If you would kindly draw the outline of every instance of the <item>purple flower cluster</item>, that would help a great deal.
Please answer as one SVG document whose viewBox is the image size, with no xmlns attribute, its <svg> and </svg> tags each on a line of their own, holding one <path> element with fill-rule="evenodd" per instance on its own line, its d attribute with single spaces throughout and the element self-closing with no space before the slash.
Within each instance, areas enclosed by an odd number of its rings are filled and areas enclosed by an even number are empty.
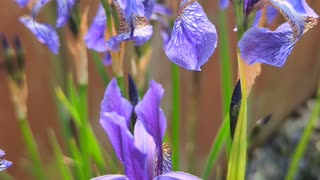
<svg viewBox="0 0 320 180">
<path fill-rule="evenodd" d="M 122 97 L 121 92 L 117 84 L 116 79 L 112 79 L 107 88 L 101 105 L 100 122 L 108 136 L 118 158 L 124 166 L 125 172 L 126 175 L 107 175 L 95 178 L 94 180 L 128 179 L 133 180 L 165 179 L 190 179 L 197 180 L 200 179 L 190 174 L 182 172 L 172 172 L 171 151 L 171 149 L 169 145 L 163 142 L 167 124 L 165 115 L 160 106 L 160 102 L 163 95 L 164 91 L 161 85 L 153 81 L 150 82 L 150 86 L 143 99 L 134 106 L 133 107 L 129 101 Z M 131 118 L 132 112 L 135 113 L 137 118 L 134 125 L 133 130 L 129 128 L 132 126 Z"/>
<path fill-rule="evenodd" d="M 30 2 L 33 0 L 16 0 L 16 1 L 21 8 L 26 7 L 29 3 L 32 4 L 32 8 L 31 13 L 30 15 L 26 15 L 20 18 L 20 22 L 24 24 L 36 37 L 38 41 L 46 45 L 54 54 L 58 54 L 60 45 L 59 38 L 55 29 L 52 25 L 45 23 L 40 23 L 36 21 L 36 18 L 40 11 L 44 6 L 50 2 L 50 0 L 37 0 L 34 2 Z M 71 9 L 72 9 L 76 1 L 77 0 L 56 0 L 57 6 L 57 12 L 58 16 L 56 22 L 56 27 L 59 28 L 63 27 L 67 22 L 69 18 Z"/>
<path fill-rule="evenodd" d="M 0 171 L 2 171 L 10 167 L 13 163 L 11 161 L 7 161 L 7 160 L 1 158 L 5 155 L 5 152 L 4 151 L 0 149 Z"/>
</svg>

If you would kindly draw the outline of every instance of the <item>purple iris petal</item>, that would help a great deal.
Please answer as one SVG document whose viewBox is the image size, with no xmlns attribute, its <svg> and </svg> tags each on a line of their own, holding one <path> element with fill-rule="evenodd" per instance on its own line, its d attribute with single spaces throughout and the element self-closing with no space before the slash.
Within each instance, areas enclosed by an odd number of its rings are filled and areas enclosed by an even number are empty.
<svg viewBox="0 0 320 180">
<path fill-rule="evenodd" d="M 101 105 L 101 110 L 100 114 L 101 116 L 108 112 L 116 112 L 116 113 L 124 118 L 128 127 L 129 127 L 130 123 L 130 118 L 132 110 L 132 107 L 129 101 L 122 97 L 120 89 L 117 84 L 117 81 L 114 77 L 110 82 L 107 88 L 103 99 Z"/>
<path fill-rule="evenodd" d="M 57 27 L 60 28 L 64 25 L 65 25 L 68 20 L 71 11 L 76 1 L 77 0 L 57 0 L 57 8 L 58 16 L 56 24 Z"/>
<path fill-rule="evenodd" d="M 113 37 L 106 42 L 107 48 L 113 51 L 117 51 L 119 50 L 119 46 L 121 42 L 128 40 L 130 40 L 131 36 L 129 31 L 128 33 L 119 34 Z"/>
<path fill-rule="evenodd" d="M 103 64 L 107 66 L 111 65 L 112 63 L 112 59 L 110 51 L 106 51 L 106 52 L 103 59 Z"/>
<path fill-rule="evenodd" d="M 230 0 L 220 0 L 219 3 L 220 9 L 224 10 L 225 9 L 229 6 Z"/>
<path fill-rule="evenodd" d="M 278 13 L 278 12 L 274 7 L 270 6 L 268 6 L 266 12 L 267 19 L 267 23 L 270 24 L 273 22 L 276 17 Z"/>
<path fill-rule="evenodd" d="M 151 37 L 153 32 L 153 28 L 152 27 L 149 23 L 147 19 L 144 17 L 136 17 L 136 15 L 133 19 L 133 24 L 134 28 L 133 31 L 133 35 L 132 37 L 135 42 L 136 45 L 139 46 L 143 44 L 148 41 Z"/>
<path fill-rule="evenodd" d="M 153 12 L 158 14 L 163 15 L 171 16 L 173 15 L 173 11 L 169 8 L 164 6 L 161 4 L 156 3 L 154 6 Z"/>
<path fill-rule="evenodd" d="M 196 1 L 184 0 L 181 4 L 174 26 L 171 39 L 170 40 L 165 48 L 166 55 L 168 56 L 171 61 L 189 70 L 196 70 L 201 71 L 200 67 L 207 62 L 210 57 L 213 53 L 217 45 L 217 35 L 215 27 L 208 19 L 200 4 Z"/>
<path fill-rule="evenodd" d="M 306 2 L 306 0 L 287 0 L 293 7 L 295 10 L 297 12 L 308 16 L 317 18 L 318 16 L 313 10 Z"/>
<path fill-rule="evenodd" d="M 58 54 L 60 44 L 58 36 L 55 30 L 51 25 L 47 24 L 41 24 L 35 21 L 32 17 L 28 16 L 24 16 L 19 19 L 35 36 L 36 36 L 39 41 L 47 46 L 54 54 Z"/>
<path fill-rule="evenodd" d="M 114 174 L 110 174 L 112 175 L 106 175 L 93 178 L 90 180 L 128 180 L 128 178 L 126 176 L 122 175 Z"/>
<path fill-rule="evenodd" d="M 2 171 L 10 167 L 10 165 L 11 167 L 13 163 L 11 161 L 7 161 L 7 160 L 1 158 L 1 157 L 5 155 L 5 152 L 4 151 L 0 149 L 0 167 L 0 171 Z"/>
<path fill-rule="evenodd" d="M 22 8 L 26 7 L 26 6 L 29 2 L 31 0 L 16 0 L 16 3 Z"/>
<path fill-rule="evenodd" d="M 47 3 L 49 3 L 50 0 L 39 0 L 33 5 L 31 14 L 34 19 L 39 13 L 39 12 L 43 6 L 44 7 Z"/>
<path fill-rule="evenodd" d="M 105 13 L 105 11 L 102 5 L 100 5 L 98 9 L 98 11 L 94 19 L 92 24 L 89 29 L 87 35 L 86 33 L 85 40 L 86 44 L 89 49 L 93 49 L 99 52 L 103 52 L 107 50 L 105 38 L 105 34 L 107 17 Z"/>
<path fill-rule="evenodd" d="M 193 175 L 183 172 L 170 172 L 166 173 L 154 178 L 153 180 L 201 180 L 201 179 Z"/>
<path fill-rule="evenodd" d="M 145 172 L 146 162 L 146 155 L 137 148 L 134 143 L 134 138 L 127 127 L 124 117 L 120 116 L 115 112 L 109 113 L 102 113 L 101 117 L 100 122 L 102 126 L 108 135 L 111 142 L 115 150 L 117 156 L 119 160 L 124 164 L 126 176 L 130 179 L 148 180 L 148 175 L 146 170 Z"/>
<path fill-rule="evenodd" d="M 142 5 L 143 3 L 145 13 L 145 17 L 148 19 L 150 19 L 152 12 L 153 14 L 155 4 L 155 0 L 142 0 Z"/>
<path fill-rule="evenodd" d="M 136 105 L 135 110 L 136 114 L 143 124 L 146 130 L 152 137 L 154 141 L 156 146 L 157 154 L 158 159 L 156 167 L 156 175 L 162 174 L 163 159 L 162 143 L 164 136 L 167 124 L 166 123 L 166 119 L 163 111 L 161 110 L 160 105 L 160 101 L 164 92 L 164 91 L 161 85 L 151 80 L 149 89 L 146 93 L 142 100 Z"/>
<path fill-rule="evenodd" d="M 138 119 L 136 122 L 134 130 L 134 133 L 135 143 L 139 149 L 140 150 L 146 154 L 147 154 L 147 165 L 146 169 L 148 170 L 149 177 L 154 177 L 154 169 L 155 153 L 156 149 L 154 140 L 153 139 L 150 135 L 145 129 L 141 121 L 141 120 Z"/>
<path fill-rule="evenodd" d="M 239 42 L 238 46 L 239 46 L 242 58 L 249 64 L 252 64 L 258 62 L 267 64 L 279 67 L 283 66 L 292 50 L 296 41 L 292 41 L 293 39 L 293 33 L 289 23 L 284 23 L 274 31 L 272 31 L 266 28 L 262 28 L 254 27 L 246 31 L 242 38 Z"/>
</svg>

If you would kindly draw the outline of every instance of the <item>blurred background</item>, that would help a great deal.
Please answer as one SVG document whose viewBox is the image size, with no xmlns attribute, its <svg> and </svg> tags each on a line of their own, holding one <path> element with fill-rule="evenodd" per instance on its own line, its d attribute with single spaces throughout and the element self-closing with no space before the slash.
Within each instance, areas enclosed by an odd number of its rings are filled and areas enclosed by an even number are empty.
<svg viewBox="0 0 320 180">
<path fill-rule="evenodd" d="M 20 9 L 14 0 L 1 0 L 0 5 L 0 32 L 13 44 L 13 38 L 17 35 L 22 41 L 26 57 L 26 71 L 28 87 L 28 120 L 39 147 L 43 161 L 48 163 L 48 172 L 50 168 L 50 161 L 52 157 L 52 147 L 48 140 L 48 130 L 53 129 L 61 140 L 61 129 L 58 118 L 59 118 L 55 103 L 55 96 L 53 87 L 64 86 L 67 78 L 66 69 L 72 69 L 72 64 L 69 52 L 64 52 L 67 47 L 66 43 L 62 42 L 61 50 L 63 55 L 55 56 L 42 44 L 19 22 L 18 17 L 29 13 L 28 9 Z M 254 145 L 262 145 L 277 130 L 281 127 L 287 116 L 310 97 L 314 95 L 318 86 L 320 69 L 320 53 L 319 49 L 320 41 L 320 25 L 317 25 L 302 37 L 296 45 L 286 64 L 283 68 L 278 68 L 262 65 L 262 72 L 256 80 L 250 96 L 249 115 L 249 127 L 253 126 L 256 121 L 271 114 L 272 118 L 265 128 L 254 141 Z M 180 68 L 181 82 L 181 143 L 181 159 L 182 169 L 197 175 L 201 172 L 212 142 L 223 119 L 221 88 L 219 42 L 218 47 L 208 63 L 203 66 L 201 72 L 191 72 Z M 9 174 L 18 179 L 31 179 L 26 169 L 21 167 L 27 167 L 25 147 L 10 98 L 10 92 L 6 81 L 7 75 L 6 69 L 0 66 L 0 148 L 5 150 L 7 154 L 5 158 L 14 162 L 13 166 L 7 170 Z M 156 30 L 152 42 L 153 50 L 149 66 L 151 77 L 164 85 L 165 93 L 162 106 L 170 125 L 171 103 L 172 94 L 171 89 L 171 63 L 164 54 L 162 41 L 159 34 Z M 108 146 L 108 139 L 99 124 L 99 118 L 100 104 L 106 87 L 103 83 L 89 54 L 89 115 L 94 131 L 104 145 Z M 236 55 L 236 34 L 233 30 L 235 26 L 232 7 L 227 10 L 228 21 L 229 49 L 233 71 L 232 75 L 235 85 L 237 76 Z M 219 14 L 218 2 L 205 0 L 200 1 L 203 6 L 208 17 L 215 25 L 219 26 L 218 18 Z M 89 16 L 88 25 L 90 25 L 98 5 L 98 0 L 93 1 L 82 1 L 82 6 L 89 6 Z M 309 5 L 319 14 L 320 1 L 314 0 L 308 0 Z M 167 1 L 167 5 L 175 10 L 178 6 L 178 2 Z M 49 17 L 42 12 L 38 20 L 48 21 Z M 277 27 L 283 20 L 279 17 L 272 26 Z M 69 35 L 66 28 L 59 30 L 59 34 Z M 196 158 L 194 163 L 186 164 L 188 158 Z M 2 49 L 0 51 L 0 64 L 4 62 Z M 112 76 L 110 67 L 106 67 L 107 72 Z"/>
</svg>

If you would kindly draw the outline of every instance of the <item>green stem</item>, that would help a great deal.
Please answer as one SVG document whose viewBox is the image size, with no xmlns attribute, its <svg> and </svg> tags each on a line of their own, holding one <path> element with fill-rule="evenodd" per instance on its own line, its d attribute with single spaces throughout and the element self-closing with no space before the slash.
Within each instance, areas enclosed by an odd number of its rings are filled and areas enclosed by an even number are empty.
<svg viewBox="0 0 320 180">
<path fill-rule="evenodd" d="M 180 164 L 179 166 L 180 160 L 180 156 L 179 158 L 180 150 L 180 81 L 179 68 L 177 65 L 173 64 L 172 65 L 172 114 L 172 145 L 173 153 L 172 157 L 173 169 L 174 171 L 179 170 Z"/>
<path fill-rule="evenodd" d="M 103 81 L 105 86 L 107 86 L 108 82 L 109 82 L 109 78 L 104 65 L 102 62 L 101 58 L 100 58 L 98 53 L 94 51 L 91 51 L 91 54 L 93 58 L 94 62 L 98 72 L 99 72 L 99 74 Z"/>
<path fill-rule="evenodd" d="M 124 93 L 125 95 L 125 88 L 124 81 L 124 77 L 123 76 L 120 76 L 116 77 L 118 85 L 123 95 Z"/>
<path fill-rule="evenodd" d="M 29 156 L 30 156 L 33 163 L 34 175 L 38 178 L 36 179 L 44 180 L 46 179 L 44 173 L 43 167 L 41 162 L 40 155 L 37 145 L 31 130 L 27 120 L 26 118 L 22 118 L 20 119 L 19 120 L 19 124 L 24 140 L 25 144 L 26 142 L 26 146 Z"/>
<path fill-rule="evenodd" d="M 220 43 L 221 70 L 220 74 L 222 83 L 222 87 L 223 107 L 223 114 L 224 116 L 228 114 L 230 106 L 230 101 L 233 87 L 232 86 L 232 71 L 230 62 L 231 58 L 230 59 L 229 45 L 228 30 L 227 19 L 227 15 L 225 11 L 220 11 L 219 15 L 219 19 Z M 228 136 L 227 139 L 227 151 L 229 155 L 231 153 L 230 152 L 232 141 L 230 136 Z M 230 128 L 228 124 L 228 131 L 230 131 Z M 230 122 L 227 123 L 230 124 Z"/>
<path fill-rule="evenodd" d="M 319 88 L 317 97 L 317 101 L 313 110 L 310 118 L 304 131 L 301 139 L 293 155 L 292 160 L 290 164 L 289 170 L 287 176 L 286 175 L 286 180 L 293 180 L 296 172 L 298 168 L 300 162 L 307 147 L 313 132 L 315 128 L 315 124 L 320 114 L 320 88 Z"/>
<path fill-rule="evenodd" d="M 208 160 L 206 164 L 205 169 L 203 172 L 202 177 L 204 180 L 209 179 L 209 177 L 217 159 L 220 153 L 225 142 L 226 138 L 229 134 L 229 119 L 229 115 L 227 114 L 221 126 L 220 127 L 213 144 L 212 144 L 210 152 L 208 158 L 207 158 Z"/>
</svg>

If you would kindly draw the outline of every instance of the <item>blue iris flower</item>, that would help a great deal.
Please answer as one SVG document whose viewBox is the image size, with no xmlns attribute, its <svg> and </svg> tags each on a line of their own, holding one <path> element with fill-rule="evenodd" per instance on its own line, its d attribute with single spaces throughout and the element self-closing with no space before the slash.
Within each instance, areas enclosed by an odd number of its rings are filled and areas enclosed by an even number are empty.
<svg viewBox="0 0 320 180">
<path fill-rule="evenodd" d="M 50 2 L 50 0 L 39 0 L 34 3 L 34 4 L 32 8 L 31 15 L 27 15 L 20 18 L 20 22 L 22 22 L 36 37 L 39 41 L 47 46 L 54 54 L 58 54 L 60 45 L 59 38 L 55 29 L 53 26 L 45 23 L 40 23 L 36 21 L 36 18 L 40 11 L 44 6 Z M 57 12 L 58 16 L 56 22 L 56 27 L 59 28 L 63 27 L 67 22 L 70 16 L 70 13 L 72 9 L 76 2 L 76 0 L 56 0 L 57 6 Z M 16 1 L 20 7 L 24 7 L 29 3 L 31 3 L 30 0 L 16 0 Z"/>
<path fill-rule="evenodd" d="M 240 50 L 241 56 L 248 64 L 252 64 L 257 62 L 272 65 L 278 67 L 282 67 L 285 63 L 288 57 L 291 53 L 295 44 L 302 36 L 306 32 L 317 24 L 317 20 L 318 16 L 307 4 L 304 0 L 300 0 L 299 3 L 292 3 L 298 1 L 288 0 L 265 0 L 258 3 L 263 3 L 261 7 L 267 5 L 271 6 L 279 11 L 288 21 L 281 25 L 275 30 L 273 31 L 267 28 L 253 27 L 246 31 L 241 39 L 238 44 Z"/>
<path fill-rule="evenodd" d="M 124 166 L 125 175 L 120 175 L 116 174 L 97 177 L 93 180 L 128 180 L 126 179 L 135 180 L 164 179 L 191 179 L 196 180 L 200 179 L 188 173 L 180 172 L 172 172 L 171 149 L 169 145 L 163 142 L 167 124 L 165 115 L 160 106 L 160 102 L 162 98 L 164 91 L 161 85 L 153 81 L 150 82 L 150 86 L 148 90 L 141 101 L 140 101 L 133 107 L 129 101 L 122 97 L 121 92 L 117 84 L 116 79 L 112 79 L 107 88 L 101 105 L 100 122 L 106 132 L 118 158 Z M 138 117 L 134 126 L 133 135 L 130 131 L 131 119 L 131 114 L 133 110 Z"/>
<path fill-rule="evenodd" d="M 214 25 L 210 21 L 207 17 L 200 4 L 195 0 L 182 0 L 180 6 L 174 25 L 171 39 L 167 44 L 165 48 L 166 55 L 168 56 L 170 60 L 176 64 L 189 70 L 194 70 L 201 71 L 200 67 L 207 62 L 213 53 L 217 45 L 217 38 L 218 40 L 216 29 Z"/>
</svg>

